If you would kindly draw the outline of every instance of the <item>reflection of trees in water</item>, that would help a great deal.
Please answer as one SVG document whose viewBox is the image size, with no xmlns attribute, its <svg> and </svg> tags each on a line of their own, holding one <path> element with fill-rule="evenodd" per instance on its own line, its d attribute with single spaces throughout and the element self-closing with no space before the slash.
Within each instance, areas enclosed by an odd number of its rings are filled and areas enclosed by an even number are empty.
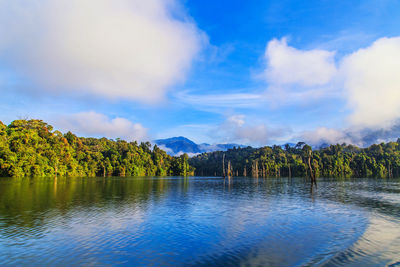
<svg viewBox="0 0 400 267">
<path fill-rule="evenodd" d="M 400 203 L 393 203 L 386 201 L 382 199 L 378 200 L 377 199 L 366 196 L 362 196 L 357 194 L 353 195 L 350 194 L 346 200 L 344 201 L 339 201 L 345 204 L 347 203 L 351 203 L 363 208 L 371 209 L 378 212 L 392 217 L 393 216 L 397 217 L 400 213 Z"/>
<path fill-rule="evenodd" d="M 117 178 L 15 178 L 3 180 L 0 187 L 0 224 L 3 229 L 11 226 L 15 230 L 20 230 L 16 228 L 25 228 L 38 227 L 46 223 L 46 219 L 51 219 L 50 216 L 67 215 L 70 210 L 77 209 L 82 210 L 96 208 L 100 211 L 104 210 L 121 208 L 121 205 L 128 205 L 133 208 L 145 209 L 150 202 L 155 201 L 160 201 L 169 188 L 168 180 L 163 178 Z M 183 187 L 187 187 L 187 183 L 183 183 Z"/>
<path fill-rule="evenodd" d="M 32 227 L 37 231 L 43 231 L 59 216 L 70 218 L 74 216 L 81 216 L 83 211 L 89 215 L 111 211 L 117 213 L 132 210 L 146 211 L 150 205 L 163 201 L 168 197 L 179 202 L 170 202 L 179 205 L 180 210 L 190 214 L 193 199 L 196 195 L 207 194 L 212 195 L 216 202 L 237 198 L 244 195 L 249 199 L 276 195 L 305 197 L 310 197 L 314 200 L 325 199 L 345 204 L 351 204 L 379 212 L 391 216 L 400 214 L 400 203 L 389 199 L 380 198 L 380 194 L 393 195 L 400 190 L 398 183 L 392 186 L 385 181 L 367 180 L 363 183 L 346 179 L 340 180 L 327 179 L 320 182 L 317 191 L 315 188 L 311 189 L 305 178 L 261 178 L 257 179 L 249 178 L 238 178 L 222 180 L 204 179 L 199 182 L 193 182 L 192 178 L 128 178 L 115 177 L 111 178 L 23 178 L 5 178 L 0 181 L 0 235 L 10 236 L 14 233 L 32 235 Z M 179 194 L 190 197 L 178 198 Z M 226 194 L 221 194 L 221 186 Z M 93 220 L 102 217 L 98 215 Z"/>
<path fill-rule="evenodd" d="M 362 180 L 356 179 L 351 179 L 340 178 L 336 179 L 326 179 L 324 185 L 318 190 L 313 192 L 319 197 L 326 198 L 330 200 L 344 204 L 352 204 L 362 208 L 366 208 L 392 217 L 400 215 L 400 199 L 393 201 L 389 201 L 383 197 L 386 196 L 396 196 L 400 191 L 400 180 L 398 179 L 366 179 Z M 393 182 L 394 186 L 390 186 L 389 181 Z"/>
</svg>

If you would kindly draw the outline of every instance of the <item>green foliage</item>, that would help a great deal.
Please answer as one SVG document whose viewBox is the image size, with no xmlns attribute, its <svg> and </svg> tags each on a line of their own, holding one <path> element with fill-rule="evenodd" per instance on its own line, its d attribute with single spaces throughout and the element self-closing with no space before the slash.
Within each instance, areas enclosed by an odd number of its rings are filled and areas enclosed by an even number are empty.
<svg viewBox="0 0 400 267">
<path fill-rule="evenodd" d="M 0 176 L 28 177 L 33 176 L 43 177 L 48 176 L 160 176 L 178 175 L 183 176 L 193 175 L 196 168 L 196 175 L 223 175 L 222 162 L 224 153 L 226 163 L 230 160 L 233 175 L 255 175 L 260 177 L 281 176 L 308 176 L 310 171 L 308 160 L 316 177 L 400 177 L 400 141 L 373 145 L 367 148 L 360 148 L 350 145 L 343 144 L 332 145 L 323 149 L 312 151 L 311 147 L 301 142 L 294 147 L 287 146 L 283 149 L 279 146 L 256 148 L 249 147 L 243 148 L 234 148 L 224 152 L 220 151 L 202 154 L 190 159 L 184 154 L 178 157 L 172 157 L 155 145 L 153 149 L 150 143 L 127 142 L 119 139 L 115 141 L 104 138 L 86 138 L 78 137 L 70 132 L 63 134 L 58 131 L 53 131 L 53 127 L 40 120 L 16 120 L 6 127 L 0 120 Z"/>
<path fill-rule="evenodd" d="M 41 177 L 48 176 L 144 176 L 192 175 L 195 170 L 188 165 L 188 155 L 177 157 L 170 156 L 156 146 L 152 147 L 150 143 L 127 142 L 119 139 L 115 141 L 104 138 L 99 139 L 78 137 L 70 132 L 63 134 L 58 131 L 53 131 L 53 127 L 40 120 L 15 120 L 7 127 L 0 121 L 0 176 L 26 177 L 35 176 Z"/>
<path fill-rule="evenodd" d="M 224 153 L 226 162 L 231 161 L 234 174 L 243 175 L 248 175 L 264 177 L 281 176 L 309 176 L 308 158 L 311 157 L 310 162 L 316 177 L 400 177 L 400 141 L 394 142 L 384 143 L 373 145 L 367 148 L 359 148 L 352 145 L 341 144 L 333 145 L 326 148 L 312 151 L 311 147 L 302 142 L 299 143 L 294 147 L 287 146 L 283 149 L 279 146 L 257 148 L 257 149 L 249 147 L 243 148 L 234 148 L 224 152 L 220 152 L 204 153 L 189 160 L 190 165 L 196 168 L 195 175 L 213 175 L 222 176 L 223 172 L 222 167 L 222 159 Z"/>
</svg>

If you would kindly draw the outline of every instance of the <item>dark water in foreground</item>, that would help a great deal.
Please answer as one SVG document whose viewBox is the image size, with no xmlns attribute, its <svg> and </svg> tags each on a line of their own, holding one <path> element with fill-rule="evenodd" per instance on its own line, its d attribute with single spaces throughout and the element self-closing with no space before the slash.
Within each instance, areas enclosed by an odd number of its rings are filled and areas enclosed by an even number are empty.
<svg viewBox="0 0 400 267">
<path fill-rule="evenodd" d="M 347 265 L 362 266 L 371 265 L 382 266 L 400 264 L 400 179 L 319 180 L 318 190 L 310 191 L 310 185 L 301 178 L 260 179 L 246 178 L 235 178 L 230 182 L 221 178 L 193 178 L 170 177 L 166 178 L 110 178 L 0 179 L 0 265 L 83 265 L 87 266 L 110 265 L 155 265 L 160 266 L 217 265 L 221 266 L 254 265 L 260 266 L 271 265 L 287 266 L 306 265 L 324 265 L 328 266 Z"/>
</svg>

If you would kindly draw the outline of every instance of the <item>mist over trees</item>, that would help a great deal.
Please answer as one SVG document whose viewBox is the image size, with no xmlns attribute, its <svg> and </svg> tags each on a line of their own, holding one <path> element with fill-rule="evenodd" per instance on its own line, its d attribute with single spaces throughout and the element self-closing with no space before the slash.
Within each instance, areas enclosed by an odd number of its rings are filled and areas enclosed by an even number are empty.
<svg viewBox="0 0 400 267">
<path fill-rule="evenodd" d="M 24 177 L 35 176 L 39 177 L 50 176 L 167 176 L 171 175 L 184 176 L 193 174 L 193 170 L 188 163 L 188 157 L 185 153 L 179 157 L 172 157 L 155 145 L 154 147 L 148 142 L 144 143 L 128 142 L 118 139 L 116 141 L 105 138 L 88 138 L 78 137 L 69 131 L 65 134 L 58 131 L 54 131 L 52 126 L 40 120 L 16 120 L 6 127 L 0 120 L 0 176 Z"/>
</svg>

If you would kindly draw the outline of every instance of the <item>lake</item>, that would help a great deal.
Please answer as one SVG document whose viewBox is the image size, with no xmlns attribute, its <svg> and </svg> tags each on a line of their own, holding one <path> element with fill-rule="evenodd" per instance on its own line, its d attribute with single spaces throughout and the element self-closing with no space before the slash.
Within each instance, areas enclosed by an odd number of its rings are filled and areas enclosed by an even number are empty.
<svg viewBox="0 0 400 267">
<path fill-rule="evenodd" d="M 371 266 L 400 265 L 400 179 L 319 179 L 318 188 L 312 188 L 305 178 L 237 178 L 227 179 L 212 177 L 158 177 L 150 178 L 130 177 L 126 178 L 112 177 L 108 178 L 0 178 L 0 262 L 1 266 L 22 265 L 74 265 L 97 266 L 109 265 L 196 266 L 263 266 L 267 265 L 292 266 L 314 265 L 333 266 Z"/>
</svg>

